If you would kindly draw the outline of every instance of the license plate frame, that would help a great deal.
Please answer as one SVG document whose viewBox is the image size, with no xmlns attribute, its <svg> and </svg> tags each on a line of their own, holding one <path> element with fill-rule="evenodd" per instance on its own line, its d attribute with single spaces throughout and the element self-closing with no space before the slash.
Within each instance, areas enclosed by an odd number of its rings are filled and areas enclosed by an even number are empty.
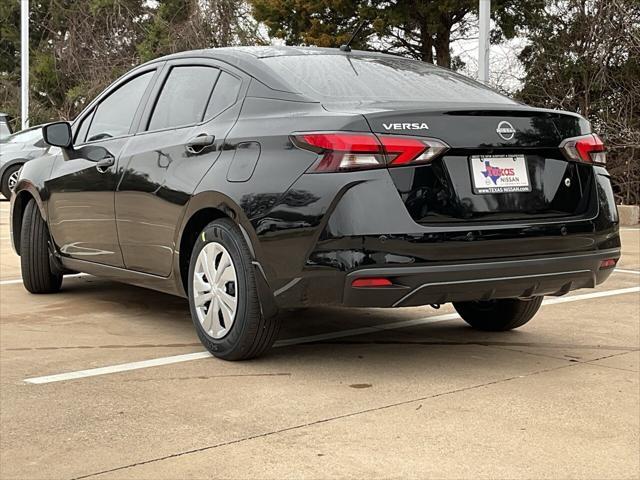
<svg viewBox="0 0 640 480">
<path fill-rule="evenodd" d="M 527 160 L 524 154 L 518 154 L 504 155 L 474 155 L 469 157 L 469 165 L 473 194 L 526 193 L 533 191 L 529 176 Z"/>
</svg>

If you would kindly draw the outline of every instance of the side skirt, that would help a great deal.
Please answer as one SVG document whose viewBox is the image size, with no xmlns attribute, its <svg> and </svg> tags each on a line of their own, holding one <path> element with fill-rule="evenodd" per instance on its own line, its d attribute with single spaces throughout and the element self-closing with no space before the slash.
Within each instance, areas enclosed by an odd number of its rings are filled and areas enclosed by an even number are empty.
<svg viewBox="0 0 640 480">
<path fill-rule="evenodd" d="M 184 292 L 176 288 L 176 284 L 172 274 L 168 277 L 163 277 L 125 269 L 66 257 L 60 257 L 60 261 L 65 268 L 69 270 L 86 273 L 115 281 L 151 289 L 178 296 L 185 298 Z"/>
</svg>

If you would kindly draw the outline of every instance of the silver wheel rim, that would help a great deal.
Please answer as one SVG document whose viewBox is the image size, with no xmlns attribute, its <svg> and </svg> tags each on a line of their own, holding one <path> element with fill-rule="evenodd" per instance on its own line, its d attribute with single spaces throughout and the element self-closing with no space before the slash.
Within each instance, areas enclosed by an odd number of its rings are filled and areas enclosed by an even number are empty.
<svg viewBox="0 0 640 480">
<path fill-rule="evenodd" d="M 216 340 L 225 336 L 230 330 L 235 320 L 238 300 L 237 276 L 233 260 L 225 247 L 218 242 L 211 242 L 204 246 L 197 258 L 193 276 L 193 298 L 197 316 L 200 323 L 207 334 Z"/>
<path fill-rule="evenodd" d="M 10 174 L 7 184 L 9 189 L 12 190 L 14 189 L 17 183 L 19 175 L 19 170 L 16 171 Z"/>
</svg>

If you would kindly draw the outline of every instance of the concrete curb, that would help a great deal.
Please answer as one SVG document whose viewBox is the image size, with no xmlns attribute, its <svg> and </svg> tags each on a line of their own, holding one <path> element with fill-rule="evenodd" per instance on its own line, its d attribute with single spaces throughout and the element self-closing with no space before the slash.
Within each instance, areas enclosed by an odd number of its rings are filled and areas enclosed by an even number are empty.
<svg viewBox="0 0 640 480">
<path fill-rule="evenodd" d="M 618 209 L 620 224 L 622 226 L 636 226 L 640 221 L 640 205 L 618 205 Z"/>
</svg>

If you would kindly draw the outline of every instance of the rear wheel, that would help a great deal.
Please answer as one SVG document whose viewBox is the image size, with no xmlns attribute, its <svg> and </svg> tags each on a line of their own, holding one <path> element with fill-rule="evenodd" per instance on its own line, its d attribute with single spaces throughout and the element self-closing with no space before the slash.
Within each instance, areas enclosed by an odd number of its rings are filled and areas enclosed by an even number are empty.
<svg viewBox="0 0 640 480">
<path fill-rule="evenodd" d="M 453 306 L 463 319 L 471 326 L 476 329 L 487 331 L 504 331 L 514 329 L 520 327 L 525 324 L 535 316 L 541 305 L 543 297 L 539 296 L 530 300 L 508 299 L 504 299 L 485 301 L 454 302 Z"/>
<path fill-rule="evenodd" d="M 17 182 L 19 175 L 19 170 L 23 166 L 19 164 L 8 167 L 2 176 L 0 187 L 1 193 L 8 199 L 10 198 L 12 190 L 13 190 Z"/>
<path fill-rule="evenodd" d="M 30 200 L 25 209 L 21 228 L 20 247 L 20 255 L 23 284 L 28 291 L 35 294 L 57 292 L 61 286 L 63 275 L 59 272 L 52 271 L 50 260 L 49 235 L 48 228 L 40 213 L 35 200 Z"/>
<path fill-rule="evenodd" d="M 280 321 L 278 317 L 265 318 L 261 311 L 250 253 L 243 237 L 237 226 L 230 219 L 218 219 L 206 226 L 198 237 L 191 256 L 189 274 L 189 300 L 192 319 L 201 342 L 214 356 L 227 360 L 243 360 L 258 356 L 267 350 L 273 343 L 278 332 Z"/>
</svg>

